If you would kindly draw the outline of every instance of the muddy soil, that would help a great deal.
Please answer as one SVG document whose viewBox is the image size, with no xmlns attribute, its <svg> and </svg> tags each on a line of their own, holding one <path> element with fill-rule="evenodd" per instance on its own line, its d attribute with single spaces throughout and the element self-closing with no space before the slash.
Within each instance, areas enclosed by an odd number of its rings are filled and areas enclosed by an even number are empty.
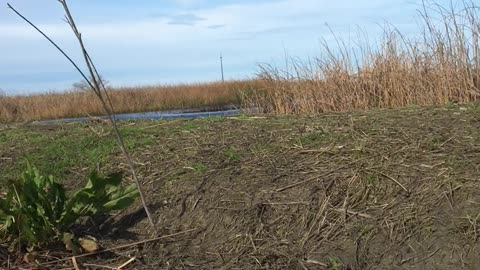
<svg viewBox="0 0 480 270">
<path fill-rule="evenodd" d="M 159 240 L 122 247 L 120 246 L 152 238 L 147 220 L 139 204 L 107 220 L 88 221 L 82 232 L 97 237 L 106 252 L 78 258 L 78 262 L 91 269 L 99 269 L 103 266 L 116 267 L 130 261 L 123 269 L 480 269 L 479 223 L 480 217 L 480 109 L 472 106 L 441 107 L 305 116 L 236 117 L 227 119 L 184 120 L 169 122 L 138 122 L 121 124 L 128 142 L 142 142 L 131 148 L 156 224 Z M 16 170 L 15 164 L 27 154 L 33 155 L 38 147 L 34 142 L 5 140 L 0 141 L 0 170 Z M 101 127 L 82 125 L 73 128 L 22 126 L 1 129 L 4 134 L 41 132 L 44 136 L 89 136 Z M 73 268 L 71 259 L 60 260 L 72 255 L 61 251 L 40 251 L 37 260 L 45 268 Z M 121 170 L 128 176 L 125 163 L 118 152 L 113 152 L 98 166 L 105 172 Z M 6 244 L 0 247 L 0 265 L 6 268 L 8 263 L 32 267 L 6 251 Z M 69 186 L 73 188 L 81 184 L 77 177 L 92 168 L 73 167 L 66 175 Z"/>
</svg>

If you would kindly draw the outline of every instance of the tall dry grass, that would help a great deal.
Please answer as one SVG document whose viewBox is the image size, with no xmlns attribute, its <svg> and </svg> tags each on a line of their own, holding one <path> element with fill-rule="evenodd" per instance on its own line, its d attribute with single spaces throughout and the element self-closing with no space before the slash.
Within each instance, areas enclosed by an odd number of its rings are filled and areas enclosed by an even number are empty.
<svg viewBox="0 0 480 270">
<path fill-rule="evenodd" d="M 109 93 L 116 113 L 126 113 L 180 109 L 220 109 L 226 106 L 240 106 L 242 94 L 258 86 L 262 82 L 253 80 L 229 81 L 224 83 L 218 82 L 199 84 L 189 84 L 170 86 L 157 86 L 129 87 L 113 89 Z M 96 116 L 103 114 L 103 109 L 91 91 L 72 91 L 61 93 L 50 93 L 26 96 L 6 96 L 0 97 L 0 122 L 20 122 L 73 117 Z"/>
<path fill-rule="evenodd" d="M 290 69 L 280 68 L 269 65 L 262 65 L 259 76 L 266 84 L 266 89 L 252 93 L 245 101 L 246 106 L 259 108 L 266 113 L 290 114 L 315 113 L 331 111 L 363 110 L 373 108 L 383 108 L 402 107 L 412 105 L 427 105 L 444 104 L 452 102 L 466 103 L 480 100 L 480 47 L 479 43 L 480 23 L 480 5 L 469 0 L 452 2 L 452 7 L 444 7 L 429 1 L 424 1 L 419 13 L 422 22 L 419 26 L 421 35 L 414 38 L 408 38 L 397 30 L 386 26 L 378 46 L 364 35 L 354 43 L 337 38 L 334 46 L 323 41 L 323 56 L 304 62 L 291 60 Z"/>
</svg>

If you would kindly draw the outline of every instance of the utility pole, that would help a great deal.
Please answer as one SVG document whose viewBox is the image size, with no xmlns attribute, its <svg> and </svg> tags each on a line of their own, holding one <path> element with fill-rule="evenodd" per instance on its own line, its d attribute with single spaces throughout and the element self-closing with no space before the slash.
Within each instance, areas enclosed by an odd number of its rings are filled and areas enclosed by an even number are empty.
<svg viewBox="0 0 480 270">
<path fill-rule="evenodd" d="M 221 74 L 222 82 L 224 82 L 224 76 L 223 61 L 223 57 L 221 53 L 220 55 L 220 60 L 221 70 Z"/>
</svg>

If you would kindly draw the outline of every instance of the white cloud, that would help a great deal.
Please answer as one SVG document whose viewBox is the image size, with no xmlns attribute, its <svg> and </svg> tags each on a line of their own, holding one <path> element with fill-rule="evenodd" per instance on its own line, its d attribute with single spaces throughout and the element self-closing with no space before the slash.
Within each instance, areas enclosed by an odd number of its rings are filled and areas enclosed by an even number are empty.
<svg viewBox="0 0 480 270">
<path fill-rule="evenodd" d="M 153 17 L 151 10 L 134 10 L 139 14 L 145 14 L 141 19 L 128 19 L 122 14 L 113 14 L 101 22 L 83 19 L 83 13 L 73 14 L 80 18 L 78 26 L 84 37 L 86 44 L 100 68 L 112 74 L 110 81 L 138 80 L 149 81 L 139 74 L 151 70 L 149 77 L 154 82 L 170 69 L 173 77 L 182 78 L 186 81 L 193 77 L 217 73 L 218 56 L 220 52 L 224 53 L 227 71 L 233 76 L 255 71 L 255 62 L 267 62 L 277 57 L 282 58 L 285 47 L 292 56 L 314 55 L 318 50 L 319 38 L 330 37 L 329 30 L 323 25 L 327 21 L 336 32 L 346 35 L 357 24 L 368 29 L 370 33 L 376 33 L 371 29 L 379 29 L 374 23 L 381 23 L 385 19 L 406 28 L 411 28 L 412 22 L 411 17 L 415 15 L 415 5 L 409 4 L 411 0 L 343 0 L 339 1 L 323 0 L 285 0 L 275 1 L 241 2 L 191 10 L 187 9 L 207 3 L 202 0 L 169 0 L 188 11 L 174 10 L 169 14 Z M 23 67 L 57 70 L 65 67 L 65 61 L 51 48 L 47 50 L 48 45 L 40 35 L 23 22 L 10 20 L 6 23 L 0 21 L 0 59 L 0 72 L 5 73 L 21 72 Z M 54 22 L 41 20 L 39 27 L 58 41 L 78 59 L 80 59 L 73 35 L 67 25 L 59 20 Z M 114 73 L 119 70 L 124 73 L 116 79 Z M 8 65 L 16 67 L 9 70 Z M 153 75 L 158 71 L 159 75 Z"/>
</svg>

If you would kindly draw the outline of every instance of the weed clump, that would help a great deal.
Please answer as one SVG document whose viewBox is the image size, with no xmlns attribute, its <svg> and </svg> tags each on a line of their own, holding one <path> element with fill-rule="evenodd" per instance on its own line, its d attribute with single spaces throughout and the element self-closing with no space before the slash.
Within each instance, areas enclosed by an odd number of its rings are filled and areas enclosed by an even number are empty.
<svg viewBox="0 0 480 270">
<path fill-rule="evenodd" d="M 121 187 L 122 178 L 120 174 L 112 174 L 106 177 L 102 177 L 94 172 L 90 174 L 87 184 L 69 197 L 63 185 L 57 182 L 53 176 L 44 177 L 36 168 L 29 165 L 19 180 L 8 184 L 4 197 L 0 199 L 0 237 L 22 246 L 33 247 L 45 245 L 65 239 L 72 239 L 68 235 L 71 227 L 86 217 L 91 217 L 98 214 L 106 214 L 112 211 L 125 209 L 133 203 L 139 194 L 135 184 L 125 187 Z"/>
</svg>

